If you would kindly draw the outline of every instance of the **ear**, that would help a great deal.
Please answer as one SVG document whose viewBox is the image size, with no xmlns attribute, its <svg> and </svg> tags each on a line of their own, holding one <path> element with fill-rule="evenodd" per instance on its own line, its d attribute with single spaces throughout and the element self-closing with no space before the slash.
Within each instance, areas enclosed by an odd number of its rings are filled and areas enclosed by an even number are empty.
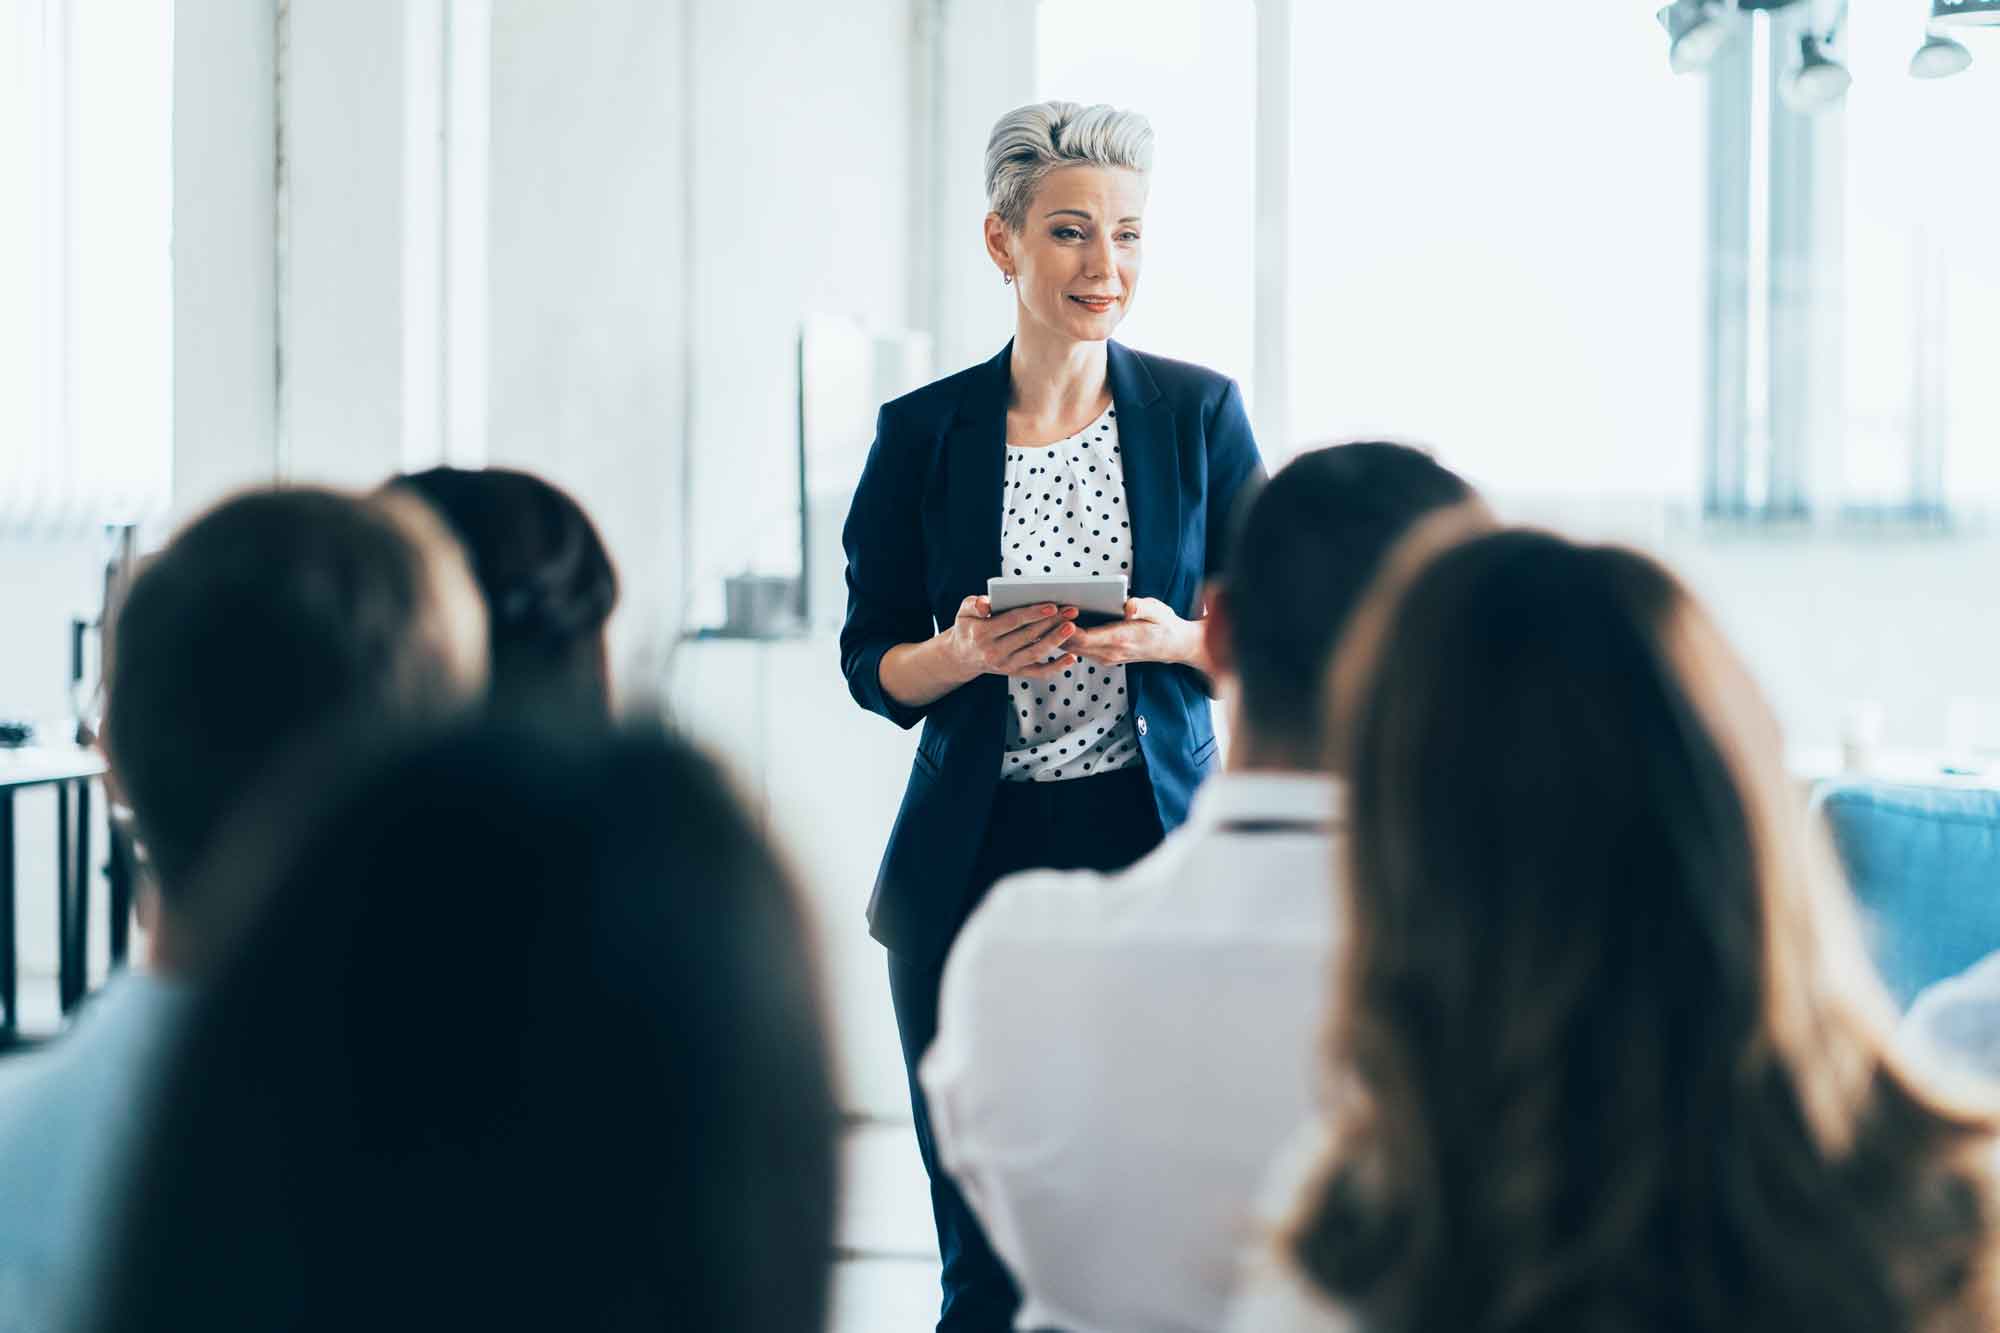
<svg viewBox="0 0 2000 1333">
<path fill-rule="evenodd" d="M 1205 651 L 1210 665 L 1217 676 L 1235 674 L 1233 609 L 1224 580 L 1219 578 L 1209 579 L 1204 588 L 1205 614 L 1202 620 Z"/>
<path fill-rule="evenodd" d="M 1012 252 L 1014 238 L 1006 223 L 997 212 L 988 212 L 984 222 L 984 239 L 989 256 L 1003 275 L 1017 274 L 1018 270 Z"/>
</svg>

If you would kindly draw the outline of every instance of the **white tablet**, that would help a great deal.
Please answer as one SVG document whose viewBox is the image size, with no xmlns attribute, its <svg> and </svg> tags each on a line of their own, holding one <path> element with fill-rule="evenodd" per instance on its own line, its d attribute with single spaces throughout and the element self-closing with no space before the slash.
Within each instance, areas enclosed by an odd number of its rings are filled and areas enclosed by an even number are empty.
<svg viewBox="0 0 2000 1333">
<path fill-rule="evenodd" d="M 1124 575 L 997 577 L 989 579 L 987 596 L 993 614 L 1040 603 L 1078 607 L 1078 625 L 1089 626 L 1124 619 L 1124 605 L 1128 596 L 1128 578 Z"/>
</svg>

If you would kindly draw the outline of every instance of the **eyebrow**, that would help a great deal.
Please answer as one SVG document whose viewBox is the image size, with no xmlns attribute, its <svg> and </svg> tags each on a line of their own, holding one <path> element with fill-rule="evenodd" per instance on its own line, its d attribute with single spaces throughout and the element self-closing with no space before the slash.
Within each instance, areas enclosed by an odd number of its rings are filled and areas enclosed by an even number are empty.
<svg viewBox="0 0 2000 1333">
<path fill-rule="evenodd" d="M 1067 215 L 1078 217 L 1087 221 L 1092 220 L 1090 214 L 1082 210 L 1068 209 L 1057 209 L 1050 212 L 1047 217 L 1053 217 Z M 1119 223 L 1138 222 L 1142 220 L 1138 215 L 1131 215 L 1118 219 Z"/>
</svg>

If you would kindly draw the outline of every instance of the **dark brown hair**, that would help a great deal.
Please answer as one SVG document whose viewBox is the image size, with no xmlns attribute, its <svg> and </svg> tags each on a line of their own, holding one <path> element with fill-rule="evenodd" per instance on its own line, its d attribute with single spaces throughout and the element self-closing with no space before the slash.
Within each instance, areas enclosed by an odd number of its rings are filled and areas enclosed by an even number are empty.
<svg viewBox="0 0 2000 1333">
<path fill-rule="evenodd" d="M 1895 1333 L 1993 1326 L 1995 1121 L 1920 1084 L 1892 1052 L 1887 1001 L 1862 952 L 1852 911 L 1781 767 L 1778 731 L 1743 667 L 1676 580 L 1643 555 L 1505 530 L 1403 560 L 1363 612 L 1337 669 L 1333 704 L 1352 785 L 1346 923 L 1331 1042 L 1333 1146 L 1289 1241 L 1314 1284 L 1381 1333 L 1481 1330 L 1728 1330 L 1732 1333 Z"/>
<path fill-rule="evenodd" d="M 1393 442 L 1356 442 L 1311 449 L 1292 460 L 1241 505 L 1225 566 L 1233 647 L 1245 720 L 1265 737 L 1291 737 L 1305 754 L 1318 757 L 1322 685 L 1337 641 L 1388 553 L 1413 525 L 1431 513 L 1473 499 L 1471 487 L 1426 452 Z"/>
<path fill-rule="evenodd" d="M 834 1210 L 836 1117 L 815 958 L 794 881 L 713 763 L 660 730 L 550 734 L 486 722 L 344 777 L 288 844 L 227 845 L 204 869 L 269 886 L 240 944 L 205 984 L 169 1051 L 88 1326 L 106 1330 L 187 1328 L 219 1333 L 410 1328 L 746 1329 L 817 1333 L 823 1322 Z"/>
<path fill-rule="evenodd" d="M 390 486 L 414 493 L 436 509 L 464 544 L 489 610 L 493 701 L 503 710 L 553 708 L 585 721 L 608 721 L 611 706 L 604 630 L 618 598 L 618 579 L 602 539 L 583 508 L 565 491 L 529 473 L 498 468 L 475 470 L 441 467 L 397 478 Z"/>
<path fill-rule="evenodd" d="M 437 719 L 456 711 L 483 680 L 483 613 L 458 548 L 431 514 L 409 500 L 364 499 L 318 488 L 252 491 L 224 501 L 194 520 L 141 569 L 115 616 L 106 705 L 105 747 L 163 894 L 175 900 L 228 814 L 288 750 L 348 716 L 365 716 L 376 725 Z"/>
</svg>

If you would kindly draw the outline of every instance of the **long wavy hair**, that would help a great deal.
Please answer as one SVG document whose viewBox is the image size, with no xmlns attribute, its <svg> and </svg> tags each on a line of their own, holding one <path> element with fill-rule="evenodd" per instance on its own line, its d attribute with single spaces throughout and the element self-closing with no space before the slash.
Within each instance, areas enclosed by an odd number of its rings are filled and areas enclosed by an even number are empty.
<svg viewBox="0 0 2000 1333">
<path fill-rule="evenodd" d="M 1312 1284 L 1381 1333 L 1678 1330 L 1888 1333 L 1994 1327 L 1995 1118 L 1919 1082 L 1890 1048 L 1893 1014 L 1865 956 L 1848 899 L 1782 768 L 1778 729 L 1743 666 L 1675 578 L 1643 555 L 1510 529 L 1445 544 L 1419 535 L 1360 614 L 1331 686 L 1337 759 L 1352 784 L 1346 927 L 1330 1039 L 1332 1144 L 1286 1240 Z"/>
</svg>

